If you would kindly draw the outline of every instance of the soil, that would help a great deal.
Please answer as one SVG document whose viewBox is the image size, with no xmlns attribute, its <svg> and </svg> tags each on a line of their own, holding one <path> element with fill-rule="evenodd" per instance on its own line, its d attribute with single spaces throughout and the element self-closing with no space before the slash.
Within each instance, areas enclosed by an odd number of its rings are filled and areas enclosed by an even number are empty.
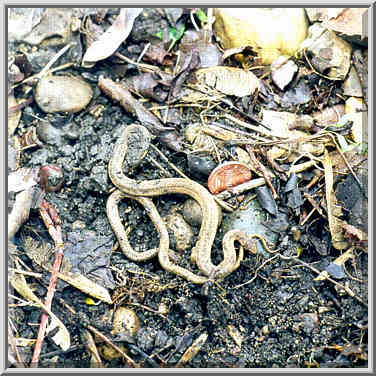
<svg viewBox="0 0 376 376">
<path fill-rule="evenodd" d="M 107 60 L 88 70 L 71 67 L 68 71 L 87 77 L 95 93 L 89 108 L 74 115 L 58 114 L 48 116 L 54 136 L 39 148 L 29 149 L 22 153 L 21 166 L 38 167 L 47 164 L 56 164 L 64 170 L 64 190 L 46 194 L 46 200 L 57 207 L 61 220 L 64 238 L 71 247 L 80 244 L 88 255 L 95 253 L 99 243 L 104 244 L 100 260 L 89 262 L 86 268 L 100 267 L 107 270 L 97 278 L 110 292 L 115 304 L 90 305 L 81 291 L 59 281 L 51 310 L 61 319 L 71 335 L 71 348 L 64 353 L 47 335 L 43 345 L 39 367 L 87 368 L 92 366 L 91 355 L 83 344 L 81 335 L 86 321 L 119 344 L 124 344 L 129 356 L 142 367 L 176 367 L 183 354 L 201 334 L 207 333 L 207 340 L 192 359 L 180 366 L 190 368 L 206 367 L 225 368 L 357 368 L 367 367 L 368 307 L 359 301 L 367 302 L 368 254 L 362 250 L 356 251 L 354 259 L 346 264 L 346 275 L 336 279 L 337 285 L 328 280 L 315 281 L 317 275 L 312 268 L 322 272 L 340 253 L 328 245 L 328 224 L 316 214 L 317 221 L 312 228 L 299 227 L 300 214 L 287 208 L 289 227 L 279 233 L 276 247 L 284 258 L 275 255 L 247 254 L 239 269 L 219 283 L 209 283 L 203 286 L 193 284 L 162 269 L 156 258 L 139 264 L 128 260 L 119 248 L 112 247 L 117 242 L 106 216 L 106 201 L 113 186 L 108 177 L 107 167 L 115 142 L 124 126 L 138 121 L 97 89 L 96 82 L 100 74 L 116 79 L 111 72 L 111 62 Z M 37 296 L 45 296 L 50 275 L 30 260 L 25 251 L 25 239 L 30 236 L 42 244 L 52 242 L 38 212 L 33 209 L 29 219 L 15 238 L 20 257 L 32 270 L 44 274 L 42 279 L 27 278 Z M 123 200 L 120 205 L 121 216 L 133 229 L 130 235 L 131 244 L 140 251 L 158 246 L 158 235 L 144 209 L 135 201 Z M 140 320 L 141 328 L 134 339 L 117 339 L 110 334 L 111 322 L 102 318 L 119 305 L 133 308 Z M 9 314 L 20 338 L 37 338 L 41 310 L 32 306 L 9 308 Z M 152 140 L 166 157 L 191 178 L 205 184 L 190 167 L 186 155 L 169 149 L 160 141 Z M 148 158 L 132 174 L 139 181 L 166 177 Z M 181 195 L 169 195 L 153 199 L 162 216 L 169 214 L 172 208 L 183 203 L 188 198 Z M 33 120 L 47 117 L 33 102 L 23 112 L 18 134 L 25 132 Z M 193 109 L 187 108 L 182 112 L 177 131 L 182 138 L 187 125 L 201 119 Z M 140 26 L 141 18 L 132 33 L 129 45 L 144 47 L 145 36 L 136 37 L 143 30 Z M 216 264 L 221 260 L 221 241 L 224 231 L 220 227 L 211 256 Z M 357 184 L 349 178 L 341 180 L 341 198 L 350 200 L 354 198 L 346 192 L 346 184 L 351 187 Z M 103 361 L 105 367 L 127 367 L 125 360 L 117 358 Z M 345 215 L 352 219 L 354 209 L 360 218 L 364 207 L 352 202 Z M 31 361 L 32 347 L 19 347 L 26 364 Z M 180 256 L 180 264 L 193 270 L 187 251 Z M 148 153 L 174 176 L 179 176 L 166 165 L 154 151 Z M 318 252 L 310 237 L 325 243 L 326 252 Z M 153 12 L 153 27 L 167 21 Z M 332 104 L 338 103 L 339 84 L 331 94 Z M 98 105 L 103 105 L 100 115 L 89 110 Z M 351 296 L 337 284 L 348 287 L 356 296 Z M 296 255 L 297 249 L 301 249 L 300 262 L 291 257 Z M 300 228 L 300 238 L 290 229 L 295 226 Z M 312 80 L 305 83 L 311 89 L 317 84 Z M 66 305 L 73 307 L 77 315 L 70 313 Z M 11 52 L 19 48 L 18 44 L 10 46 Z M 199 228 L 192 227 L 197 238 Z M 137 71 L 129 66 L 130 75 Z M 273 104 L 283 111 L 287 109 Z M 86 269 L 87 276 L 93 272 Z"/>
</svg>

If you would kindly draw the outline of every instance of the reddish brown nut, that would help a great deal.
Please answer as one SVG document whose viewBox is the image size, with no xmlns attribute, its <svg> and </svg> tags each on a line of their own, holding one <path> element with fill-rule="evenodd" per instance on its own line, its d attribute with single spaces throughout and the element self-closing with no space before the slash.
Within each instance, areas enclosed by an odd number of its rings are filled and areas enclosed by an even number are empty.
<svg viewBox="0 0 376 376">
<path fill-rule="evenodd" d="M 238 185 L 251 180 L 251 172 L 249 168 L 244 164 L 237 162 L 227 162 L 218 166 L 213 170 L 208 179 L 208 185 L 209 191 L 213 194 L 217 194 L 227 189 Z"/>
<path fill-rule="evenodd" d="M 64 175 L 62 169 L 56 165 L 47 165 L 41 167 L 39 172 L 40 180 L 40 184 L 43 189 L 47 192 L 54 192 L 58 191 L 62 188 L 64 180 Z"/>
</svg>

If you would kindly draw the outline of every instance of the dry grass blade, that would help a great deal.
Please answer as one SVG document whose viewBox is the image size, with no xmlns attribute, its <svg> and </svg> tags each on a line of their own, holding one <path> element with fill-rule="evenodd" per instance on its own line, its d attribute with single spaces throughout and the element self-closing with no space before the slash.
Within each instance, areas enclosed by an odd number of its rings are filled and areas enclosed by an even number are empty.
<svg viewBox="0 0 376 376">
<path fill-rule="evenodd" d="M 70 346 L 70 336 L 68 331 L 64 325 L 56 315 L 52 312 L 50 308 L 43 304 L 41 300 L 36 296 L 27 284 L 25 278 L 22 274 L 10 273 L 9 281 L 13 288 L 22 296 L 26 299 L 33 302 L 50 316 L 51 320 L 50 326 L 47 328 L 46 332 L 49 333 L 52 329 L 58 328 L 58 331 L 54 337 L 52 338 L 57 345 L 59 345 L 65 352 Z"/>
</svg>

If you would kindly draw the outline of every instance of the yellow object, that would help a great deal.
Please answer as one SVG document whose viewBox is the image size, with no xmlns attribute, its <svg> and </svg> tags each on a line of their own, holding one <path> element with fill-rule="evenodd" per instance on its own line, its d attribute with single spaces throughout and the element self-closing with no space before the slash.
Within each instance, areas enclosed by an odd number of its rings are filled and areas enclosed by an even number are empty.
<svg viewBox="0 0 376 376">
<path fill-rule="evenodd" d="M 297 246 L 297 257 L 300 257 L 301 253 L 302 255 L 303 248 L 301 246 Z"/>
<path fill-rule="evenodd" d="M 214 29 L 224 49 L 251 46 L 261 59 L 263 64 L 269 65 L 282 54 L 292 57 L 299 48 L 301 43 L 307 36 L 308 23 L 303 8 L 217 8 L 213 11 L 215 18 Z"/>
<path fill-rule="evenodd" d="M 100 304 L 100 301 L 96 302 L 91 297 L 87 297 L 85 301 L 87 305 L 96 305 Z"/>
</svg>

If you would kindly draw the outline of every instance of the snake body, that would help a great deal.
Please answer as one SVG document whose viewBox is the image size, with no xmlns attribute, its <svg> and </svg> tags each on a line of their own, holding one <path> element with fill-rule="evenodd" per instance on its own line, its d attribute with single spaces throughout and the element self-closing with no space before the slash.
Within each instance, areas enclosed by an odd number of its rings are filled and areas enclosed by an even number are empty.
<svg viewBox="0 0 376 376">
<path fill-rule="evenodd" d="M 142 181 L 138 182 L 128 177 L 123 171 L 123 164 L 127 169 L 137 166 L 146 155 L 150 141 L 150 134 L 144 126 L 134 124 L 125 128 L 116 143 L 108 166 L 109 178 L 118 189 L 110 195 L 107 204 L 107 215 L 121 247 L 126 256 L 135 261 L 147 260 L 158 254 L 159 262 L 164 269 L 180 276 L 194 283 L 201 284 L 206 282 L 210 278 L 221 279 L 233 272 L 239 265 L 243 257 L 243 247 L 237 257 L 234 243 L 236 239 L 247 249 L 249 237 L 244 232 L 237 230 L 228 231 L 223 240 L 223 260 L 219 265 L 213 265 L 211 258 L 211 251 L 219 222 L 219 214 L 216 202 L 211 194 L 201 185 L 188 179 L 178 178 L 170 178 Z M 167 194 L 183 194 L 191 197 L 198 202 L 202 210 L 202 223 L 196 244 L 191 253 L 191 261 L 196 263 L 199 269 L 206 276 L 199 276 L 190 271 L 175 264 L 169 258 L 169 239 L 166 227 L 150 197 L 155 197 Z M 160 242 L 159 249 L 154 249 L 143 252 L 134 252 L 129 243 L 126 233 L 121 223 L 117 207 L 118 201 L 126 197 L 136 200 L 144 206 L 160 235 Z"/>
</svg>

